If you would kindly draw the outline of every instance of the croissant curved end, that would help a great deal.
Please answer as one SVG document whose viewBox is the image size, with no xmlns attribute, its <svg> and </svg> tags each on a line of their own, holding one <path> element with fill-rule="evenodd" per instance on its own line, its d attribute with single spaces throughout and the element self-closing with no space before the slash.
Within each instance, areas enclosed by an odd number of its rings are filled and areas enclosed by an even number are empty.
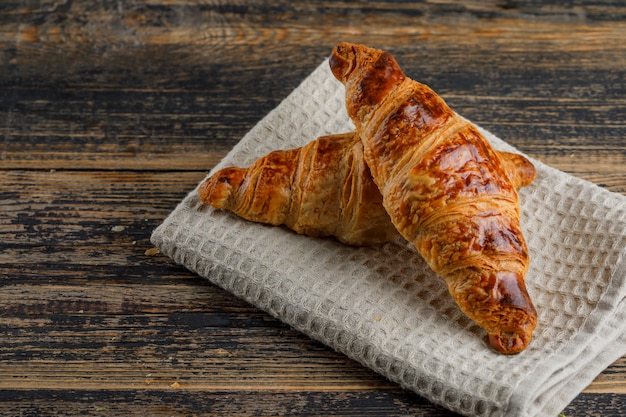
<svg viewBox="0 0 626 417">
<path fill-rule="evenodd" d="M 343 82 L 348 79 L 350 75 L 356 66 L 356 51 L 353 44 L 345 42 L 341 42 L 335 46 L 329 60 L 329 65 L 333 74 L 338 80 Z"/>
<path fill-rule="evenodd" d="M 533 182 L 535 179 L 537 174 L 536 169 L 532 162 L 525 157 L 519 154 L 506 152 L 499 152 L 500 156 L 502 157 L 507 175 L 512 182 L 516 189 L 526 186 Z"/>
<path fill-rule="evenodd" d="M 234 190 L 238 189 L 244 177 L 244 173 L 242 169 L 232 167 L 234 168 L 226 168 L 219 171 L 207 179 L 199 186 L 198 192 L 201 201 L 216 208 L 225 208 L 230 197 Z"/>
<path fill-rule="evenodd" d="M 535 166 L 527 159 L 520 155 L 518 155 L 516 164 L 519 174 L 519 181 L 518 188 L 526 186 L 533 182 L 535 179 L 537 174 Z"/>
<path fill-rule="evenodd" d="M 505 354 L 517 354 L 524 350 L 530 342 L 530 335 L 525 333 L 511 332 L 504 332 L 497 334 L 489 334 L 489 342 L 490 346 L 499 352 Z"/>
</svg>

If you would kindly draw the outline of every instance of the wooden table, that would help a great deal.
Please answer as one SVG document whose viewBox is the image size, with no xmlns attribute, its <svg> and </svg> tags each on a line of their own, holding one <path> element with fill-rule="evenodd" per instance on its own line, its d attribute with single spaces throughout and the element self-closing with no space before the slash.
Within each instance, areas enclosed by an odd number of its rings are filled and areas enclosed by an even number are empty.
<svg viewBox="0 0 626 417">
<path fill-rule="evenodd" d="M 0 415 L 186 416 L 213 415 L 453 416 L 450 412 L 412 394 L 206 282 L 162 256 L 151 254 L 150 233 L 247 131 L 306 77 L 341 39 L 391 50 L 411 76 L 434 87 L 454 109 L 542 162 L 626 195 L 626 9 L 618 0 L 537 3 L 533 1 L 333 2 L 144 0 L 124 1 L 1 1 L 0 6 Z M 626 416 L 626 357 L 609 367 L 562 412 L 567 416 Z"/>
</svg>

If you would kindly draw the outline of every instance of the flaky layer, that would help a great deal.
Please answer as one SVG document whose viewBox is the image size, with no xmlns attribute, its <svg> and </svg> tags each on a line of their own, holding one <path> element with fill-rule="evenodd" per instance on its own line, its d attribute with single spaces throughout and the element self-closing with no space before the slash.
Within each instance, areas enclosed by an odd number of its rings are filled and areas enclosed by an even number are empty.
<svg viewBox="0 0 626 417">
<path fill-rule="evenodd" d="M 321 137 L 300 148 L 273 152 L 260 158 L 249 168 L 225 168 L 204 181 L 199 188 L 199 194 L 202 201 L 217 208 L 226 209 L 248 220 L 274 225 L 284 225 L 298 233 L 316 237 L 335 236 L 339 241 L 352 245 L 368 245 L 384 242 L 399 236 L 382 204 L 382 197 L 372 179 L 369 169 L 364 160 L 362 143 L 354 133 L 348 133 Z"/>
</svg>

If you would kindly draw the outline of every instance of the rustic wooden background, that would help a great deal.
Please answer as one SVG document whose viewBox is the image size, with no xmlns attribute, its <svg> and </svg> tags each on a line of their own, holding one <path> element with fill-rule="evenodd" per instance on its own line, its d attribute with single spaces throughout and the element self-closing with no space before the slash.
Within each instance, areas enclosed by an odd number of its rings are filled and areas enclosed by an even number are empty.
<svg viewBox="0 0 626 417">
<path fill-rule="evenodd" d="M 412 77 L 431 85 L 460 113 L 485 127 L 528 154 L 555 167 L 626 195 L 626 6 L 618 0 L 538 1 L 366 1 L 120 0 L 2 0 L 0 7 L 0 415 L 188 416 L 211 415 L 453 416 L 450 412 L 406 391 L 197 277 L 163 257 L 150 252 L 149 234 L 244 134 L 308 75 L 341 39 L 391 50 Z M 626 416 L 626 357 L 608 368 L 562 412 L 567 416 Z"/>
</svg>

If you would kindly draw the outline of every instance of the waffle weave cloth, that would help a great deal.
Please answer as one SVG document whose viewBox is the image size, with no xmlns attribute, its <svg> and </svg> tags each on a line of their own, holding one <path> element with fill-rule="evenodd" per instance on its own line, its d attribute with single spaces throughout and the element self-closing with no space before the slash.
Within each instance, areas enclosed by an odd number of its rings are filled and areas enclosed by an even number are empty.
<svg viewBox="0 0 626 417">
<path fill-rule="evenodd" d="M 611 192 L 531 159 L 537 168 L 537 180 L 520 190 L 523 227 L 532 261 L 525 281 L 538 312 L 538 325 L 529 348 L 515 356 L 500 355 L 488 347 L 482 330 L 462 314 L 448 293 L 444 281 L 433 273 L 412 246 L 401 239 L 377 246 L 357 248 L 343 245 L 334 240 L 300 236 L 284 228 L 252 223 L 202 204 L 193 189 L 152 234 L 152 244 L 174 261 L 292 326 L 433 402 L 466 416 L 557 416 L 601 371 L 626 353 L 626 196 Z M 332 76 L 326 59 L 288 96 L 241 139 L 213 171 L 228 166 L 245 167 L 272 150 L 299 147 L 321 135 L 345 132 L 355 129 L 345 111 L 345 88 Z M 484 129 L 480 129 L 496 149 L 519 152 Z"/>
</svg>

